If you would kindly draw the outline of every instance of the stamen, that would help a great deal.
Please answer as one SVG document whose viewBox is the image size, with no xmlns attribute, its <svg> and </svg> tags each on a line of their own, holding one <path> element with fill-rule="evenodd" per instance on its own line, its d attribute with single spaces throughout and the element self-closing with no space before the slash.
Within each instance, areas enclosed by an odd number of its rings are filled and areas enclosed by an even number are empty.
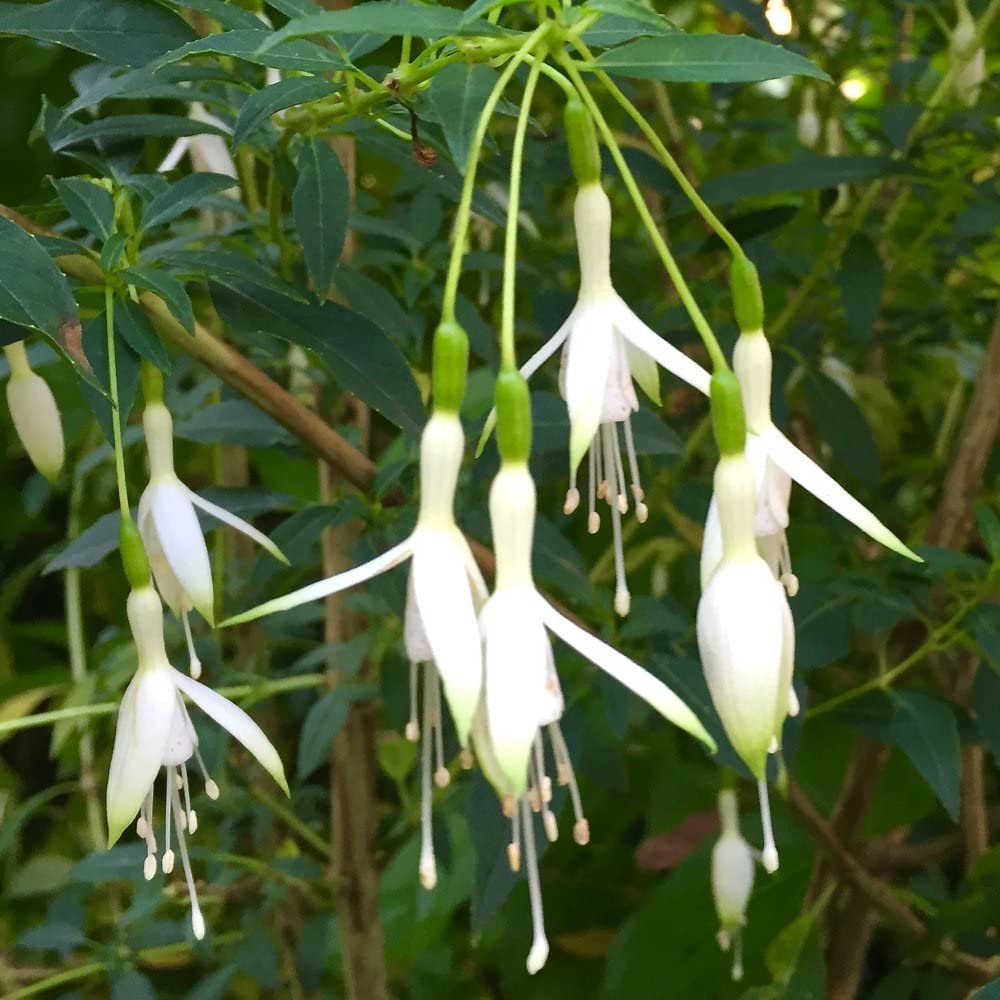
<svg viewBox="0 0 1000 1000">
<path fill-rule="evenodd" d="M 533 746 L 534 765 L 536 786 L 539 790 L 540 803 L 543 825 L 547 839 L 551 842 L 558 840 L 558 826 L 555 815 L 548 805 L 552 799 L 552 785 L 551 780 L 545 772 L 544 755 L 541 733 L 537 732 Z"/>
<path fill-rule="evenodd" d="M 617 508 L 613 507 L 611 513 L 612 517 L 613 543 L 616 578 L 616 587 L 614 599 L 614 607 L 619 616 L 625 617 L 629 614 L 631 601 L 625 574 L 624 558 L 621 523 L 621 515 Z"/>
<path fill-rule="evenodd" d="M 788 715 L 794 717 L 800 713 L 800 702 L 793 686 L 790 685 L 788 699 Z"/>
<path fill-rule="evenodd" d="M 506 792 L 501 799 L 501 809 L 503 814 L 506 818 L 510 818 L 515 814 L 517 806 L 513 796 Z"/>
<path fill-rule="evenodd" d="M 432 728 L 434 739 L 436 759 L 436 767 L 434 775 L 435 785 L 439 788 L 446 788 L 452 779 L 444 761 L 441 686 L 439 674 L 433 664 L 426 664 L 425 673 L 430 675 L 432 688 L 433 714 Z"/>
<path fill-rule="evenodd" d="M 520 869 L 521 859 L 521 855 L 519 843 L 520 839 L 520 815 L 519 811 L 515 809 L 511 818 L 512 829 L 511 840 L 507 847 L 507 854 L 509 867 L 512 872 L 517 873 Z"/>
<path fill-rule="evenodd" d="M 181 821 L 184 814 L 181 806 L 176 784 L 168 783 L 168 792 L 173 798 L 173 806 L 178 843 L 183 868 L 188 889 L 191 908 L 192 930 L 196 939 L 201 940 L 205 935 L 205 922 L 199 906 Z"/>
<path fill-rule="evenodd" d="M 566 496 L 564 502 L 563 510 L 565 515 L 570 515 L 578 509 L 580 501 L 580 494 L 577 488 L 574 486 L 567 490 Z"/>
<path fill-rule="evenodd" d="M 420 730 L 417 718 L 417 711 L 418 662 L 411 661 L 409 665 L 409 697 L 410 701 L 409 716 L 404 732 L 407 740 L 415 743 L 420 737 Z"/>
<path fill-rule="evenodd" d="M 766 778 L 762 778 L 757 781 L 764 840 L 764 846 L 762 852 L 762 864 L 767 872 L 772 873 L 779 868 L 779 859 L 774 838 L 770 812 L 768 788 Z"/>
<path fill-rule="evenodd" d="M 778 566 L 779 570 L 778 580 L 784 587 L 789 598 L 795 597 L 799 590 L 799 580 L 792 570 L 790 551 L 785 533 L 781 532 L 779 544 Z"/>
<path fill-rule="evenodd" d="M 733 961 L 731 974 L 733 982 L 738 982 L 742 980 L 744 972 L 742 958 L 742 931 L 738 927 L 733 934 Z"/>
<path fill-rule="evenodd" d="M 167 793 L 165 797 L 165 849 L 161 861 L 163 874 L 171 874 L 174 866 L 174 853 L 171 849 L 171 825 L 172 797 L 170 793 L 171 780 L 173 768 L 167 768 Z"/>
<path fill-rule="evenodd" d="M 596 534 L 600 526 L 600 517 L 596 511 L 595 491 L 596 469 L 596 461 L 595 446 L 592 444 L 588 452 L 588 533 Z"/>
<path fill-rule="evenodd" d="M 190 784 L 186 767 L 186 763 L 181 763 L 181 784 L 184 795 L 185 812 L 187 823 L 187 832 L 192 835 L 196 832 L 198 823 L 196 812 L 191 808 L 190 799 Z M 216 797 L 218 791 L 216 786 Z"/>
<path fill-rule="evenodd" d="M 433 843 L 432 816 L 431 759 L 431 748 L 433 717 L 433 706 L 431 670 L 424 669 L 423 737 L 421 747 L 421 851 L 418 870 L 419 882 L 428 891 L 436 886 L 437 874 Z"/>
<path fill-rule="evenodd" d="M 463 770 L 470 770 L 474 767 L 475 761 L 474 755 L 472 749 L 469 747 L 464 747 L 460 750 L 459 757 L 459 761 L 460 765 Z"/>
<path fill-rule="evenodd" d="M 628 502 L 625 493 L 625 479 L 619 439 L 616 424 L 608 423 L 609 437 L 613 445 L 612 449 L 614 457 L 617 480 L 615 490 L 617 494 L 617 505 L 619 510 L 623 515 L 628 509 Z"/>
<path fill-rule="evenodd" d="M 141 808 L 144 831 L 142 835 L 146 841 L 147 853 L 143 866 L 143 872 L 146 880 L 150 880 L 155 876 L 158 866 L 156 856 L 157 846 L 153 830 L 152 813 L 152 806 L 153 788 L 151 787 Z"/>
<path fill-rule="evenodd" d="M 206 766 L 196 745 L 194 748 L 194 756 L 198 765 L 205 783 L 205 792 L 212 801 L 219 799 L 220 792 L 217 783 L 209 777 Z M 184 784 L 187 784 L 186 773 Z"/>
<path fill-rule="evenodd" d="M 606 477 L 606 471 L 602 446 L 602 440 L 596 436 L 591 445 L 591 452 L 595 454 L 595 466 L 597 486 L 596 491 L 596 495 L 597 499 L 606 499 L 608 494 L 608 485 Z"/>
<path fill-rule="evenodd" d="M 645 495 L 641 486 L 630 416 L 623 421 L 627 455 L 630 467 L 631 489 L 635 504 L 635 513 L 637 520 L 641 523 L 645 523 L 648 517 L 648 508 L 644 501 Z"/>
<path fill-rule="evenodd" d="M 581 797 L 566 743 L 558 723 L 551 723 L 548 727 L 553 750 L 556 760 L 558 778 L 560 785 L 568 786 L 575 818 L 573 832 L 574 840 L 578 845 L 583 846 L 590 842 L 589 824 L 583 813 Z"/>
<path fill-rule="evenodd" d="M 187 643 L 189 658 L 189 673 L 195 679 L 200 678 L 202 671 L 202 665 L 200 659 L 197 654 L 194 644 L 188 615 L 187 611 L 182 611 L 182 621 Z"/>
<path fill-rule="evenodd" d="M 545 933 L 541 892 L 532 816 L 526 802 L 522 800 L 521 804 L 523 824 L 525 851 L 527 858 L 527 871 L 533 930 L 533 940 L 526 964 L 528 973 L 534 975 L 544 967 L 549 953 L 549 947 Z"/>
</svg>

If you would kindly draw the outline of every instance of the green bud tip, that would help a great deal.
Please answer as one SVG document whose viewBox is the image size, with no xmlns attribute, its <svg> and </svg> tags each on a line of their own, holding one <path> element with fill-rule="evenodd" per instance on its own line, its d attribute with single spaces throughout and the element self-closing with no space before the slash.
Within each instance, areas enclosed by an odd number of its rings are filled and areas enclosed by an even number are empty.
<svg viewBox="0 0 1000 1000">
<path fill-rule="evenodd" d="M 501 461 L 505 463 L 526 462 L 531 451 L 531 410 L 530 397 L 526 380 L 516 369 L 505 369 L 498 375 L 495 387 L 495 398 L 497 418 L 497 439 Z"/>
<path fill-rule="evenodd" d="M 730 270 L 730 281 L 736 319 L 742 333 L 751 333 L 762 331 L 764 322 L 764 303 L 757 269 L 750 259 L 741 253 L 733 257 Z"/>
<path fill-rule="evenodd" d="M 121 556 L 125 573 L 132 590 L 147 586 L 150 582 L 150 567 L 141 536 L 138 528 L 130 516 L 121 521 L 119 532 L 119 540 Z"/>
<path fill-rule="evenodd" d="M 144 359 L 141 364 L 140 375 L 143 393 L 146 404 L 158 403 L 163 401 L 164 383 L 162 372 L 149 361 Z"/>
<path fill-rule="evenodd" d="M 457 320 L 442 320 L 435 332 L 433 342 L 433 361 L 432 384 L 433 399 L 435 410 L 457 414 L 464 399 L 468 361 L 468 336 Z"/>
<path fill-rule="evenodd" d="M 710 387 L 711 410 L 715 437 L 721 456 L 741 454 L 745 448 L 746 432 L 742 396 L 738 380 L 732 370 L 727 368 L 713 372 Z"/>
<path fill-rule="evenodd" d="M 579 97 L 574 96 L 568 99 L 564 111 L 564 125 L 570 161 L 575 176 L 580 186 L 599 182 L 601 174 L 601 163 L 599 147 L 593 121 L 590 112 Z"/>
</svg>

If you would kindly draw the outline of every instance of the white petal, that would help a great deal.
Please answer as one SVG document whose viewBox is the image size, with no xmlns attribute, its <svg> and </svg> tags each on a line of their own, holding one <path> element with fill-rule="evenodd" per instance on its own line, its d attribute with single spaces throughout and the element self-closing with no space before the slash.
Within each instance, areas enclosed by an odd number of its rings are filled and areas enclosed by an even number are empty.
<svg viewBox="0 0 1000 1000">
<path fill-rule="evenodd" d="M 704 527 L 700 561 L 700 581 L 702 592 L 706 588 L 712 576 L 721 562 L 723 553 L 723 541 L 717 501 L 713 493 L 708 510 Z"/>
<path fill-rule="evenodd" d="M 861 530 L 886 547 L 917 562 L 923 561 L 878 520 L 876 516 L 846 491 L 842 486 L 792 443 L 782 432 L 772 425 L 761 437 L 771 459 L 796 482 Z"/>
<path fill-rule="evenodd" d="M 791 479 L 785 471 L 775 464 L 768 454 L 765 442 L 757 434 L 747 434 L 745 453 L 752 467 L 756 486 L 755 524 L 754 530 L 757 537 L 778 534 L 788 527 L 789 521 L 788 511 L 791 489 Z"/>
<path fill-rule="evenodd" d="M 477 613 L 481 611 L 489 597 L 489 590 L 469 545 L 465 538 L 461 535 L 461 544 L 467 573 Z"/>
<path fill-rule="evenodd" d="M 168 172 L 172 170 L 177 166 L 190 144 L 191 140 L 191 136 L 185 136 L 177 139 L 171 147 L 166 156 L 157 168 L 157 172 L 162 173 Z"/>
<path fill-rule="evenodd" d="M 414 575 L 412 565 L 408 576 L 406 601 L 404 615 L 404 646 L 408 659 L 412 664 L 433 662 L 433 655 L 416 599 Z"/>
<path fill-rule="evenodd" d="M 225 620 L 219 627 L 225 627 L 250 621 L 277 612 L 289 610 L 309 602 L 323 598 L 350 588 L 394 567 L 411 555 L 412 549 L 411 537 L 360 566 L 304 587 L 282 597 L 276 598 Z"/>
<path fill-rule="evenodd" d="M 658 364 L 701 392 L 708 395 L 711 374 L 682 352 L 662 338 L 640 320 L 620 298 L 614 321 L 618 330 L 637 349 L 652 357 Z"/>
<path fill-rule="evenodd" d="M 192 503 L 212 516 L 245 535 L 255 541 L 275 558 L 287 565 L 289 561 L 274 542 L 264 534 L 243 519 L 219 506 L 203 498 L 189 488 L 187 492 Z"/>
<path fill-rule="evenodd" d="M 211 689 L 177 670 L 173 670 L 173 679 L 177 686 L 202 710 L 240 742 L 268 772 L 287 795 L 289 791 L 282 763 L 277 751 L 257 724 L 247 713 L 230 701 Z"/>
<path fill-rule="evenodd" d="M 161 477 L 153 482 L 148 489 L 151 516 L 162 549 L 170 568 L 193 605 L 210 623 L 214 623 L 214 594 L 211 567 L 206 544 L 187 489 L 177 478 Z"/>
<path fill-rule="evenodd" d="M 115 843 L 123 831 L 135 818 L 160 769 L 173 718 L 178 708 L 176 691 L 170 667 L 142 669 L 133 678 L 125 692 L 119 709 L 113 753 L 109 771 L 106 802 L 110 845 Z"/>
<path fill-rule="evenodd" d="M 525 789 L 529 759 L 539 727 L 539 720 L 545 696 L 547 648 L 549 641 L 538 613 L 538 605 L 531 587 L 514 587 L 499 591 L 490 598 L 481 616 L 485 663 L 485 699 L 487 722 L 496 762 L 506 782 L 506 791 L 518 798 Z"/>
<path fill-rule="evenodd" d="M 692 711 L 664 683 L 633 661 L 565 617 L 536 593 L 535 600 L 545 625 L 565 642 L 645 701 L 668 720 L 702 741 L 714 752 L 716 744 Z"/>
<path fill-rule="evenodd" d="M 412 577 L 416 602 L 434 661 L 442 680 L 461 746 L 466 746 L 473 717 L 480 700 L 483 673 L 481 641 L 477 617 L 461 548 L 448 532 L 417 528 L 414 538 Z"/>
<path fill-rule="evenodd" d="M 580 309 L 567 341 L 565 361 L 564 395 L 570 417 L 570 470 L 575 471 L 591 444 L 601 419 L 615 339 L 608 303 L 600 302 Z"/>
<path fill-rule="evenodd" d="M 632 376 L 652 402 L 658 407 L 662 405 L 662 400 L 660 388 L 660 372 L 656 361 L 648 354 L 635 347 L 627 338 L 623 337 L 629 370 Z"/>
<path fill-rule="evenodd" d="M 721 836 L 713 848 L 711 870 L 713 895 L 719 922 L 723 929 L 733 930 L 743 925 L 747 906 L 752 892 L 754 877 L 754 860 L 750 845 L 738 834 Z"/>
<path fill-rule="evenodd" d="M 147 486 L 140 499 L 137 518 L 137 524 L 146 552 L 157 590 L 174 615 L 179 618 L 183 612 L 192 610 L 193 606 L 170 567 L 162 548 L 154 523 L 150 515 L 149 487 Z"/>
</svg>

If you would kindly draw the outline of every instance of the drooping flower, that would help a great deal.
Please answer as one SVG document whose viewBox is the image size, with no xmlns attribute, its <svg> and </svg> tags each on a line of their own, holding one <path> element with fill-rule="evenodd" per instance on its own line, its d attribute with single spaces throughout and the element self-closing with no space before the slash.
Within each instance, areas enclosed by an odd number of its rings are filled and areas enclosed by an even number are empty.
<svg viewBox="0 0 1000 1000">
<path fill-rule="evenodd" d="M 718 796 L 718 808 L 721 830 L 720 836 L 713 848 L 711 863 L 711 879 L 714 903 L 720 926 L 717 937 L 720 947 L 725 951 L 733 950 L 732 978 L 735 982 L 743 978 L 742 949 L 742 929 L 746 922 L 746 910 L 752 892 L 754 879 L 754 851 L 740 833 L 737 795 L 732 789 L 722 789 Z"/>
<path fill-rule="evenodd" d="M 171 839 L 175 836 L 188 889 L 195 937 L 201 939 L 205 932 L 204 918 L 199 907 L 184 834 L 195 834 L 198 816 L 192 807 L 188 764 L 193 758 L 201 772 L 209 798 L 218 799 L 218 787 L 208 774 L 198 748 L 198 738 L 183 699 L 184 695 L 246 747 L 288 795 L 288 788 L 279 754 L 256 723 L 244 711 L 214 691 L 171 667 L 164 646 L 162 603 L 151 586 L 133 588 L 126 606 L 138 656 L 138 670 L 125 692 L 120 706 L 107 789 L 108 845 L 113 845 L 138 814 L 137 831 L 147 844 L 144 875 L 151 880 L 156 874 L 158 845 L 154 830 L 154 784 L 162 766 L 165 773 L 165 806 L 164 849 L 160 860 L 163 872 L 170 875 L 176 861 Z"/>
<path fill-rule="evenodd" d="M 3 350 L 11 369 L 6 391 L 6 397 L 13 424 L 27 455 L 37 470 L 50 481 L 56 481 L 61 471 L 64 459 L 64 439 L 58 406 L 50 388 L 43 378 L 32 370 L 22 340 L 5 346 Z"/>
<path fill-rule="evenodd" d="M 169 411 L 162 402 L 149 402 L 144 409 L 143 422 L 150 465 L 150 480 L 140 499 L 137 522 L 159 592 L 174 614 L 182 619 L 188 644 L 192 676 L 200 676 L 200 663 L 193 645 L 188 614 L 194 607 L 210 623 L 214 622 L 214 588 L 207 546 L 195 511 L 197 507 L 254 540 L 278 560 L 287 563 L 287 559 L 270 539 L 244 520 L 193 492 L 175 474 L 173 456 L 173 422 Z"/>
</svg>

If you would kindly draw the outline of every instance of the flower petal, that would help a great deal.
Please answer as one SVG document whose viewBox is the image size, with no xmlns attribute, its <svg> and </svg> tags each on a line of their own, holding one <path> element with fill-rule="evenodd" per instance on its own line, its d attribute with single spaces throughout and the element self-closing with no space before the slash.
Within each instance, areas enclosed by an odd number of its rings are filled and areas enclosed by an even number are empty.
<svg viewBox="0 0 1000 1000">
<path fill-rule="evenodd" d="M 467 745 L 471 724 L 481 696 L 483 670 L 480 632 L 462 551 L 449 532 L 418 528 L 414 535 L 412 573 L 413 593 L 435 664 L 441 677 L 461 747 Z"/>
<path fill-rule="evenodd" d="M 849 493 L 834 479 L 799 449 L 773 424 L 761 437 L 772 461 L 795 481 L 840 515 L 878 542 L 899 554 L 918 562 L 924 561 L 910 549 L 866 508 Z"/>
<path fill-rule="evenodd" d="M 559 329 L 544 345 L 521 366 L 520 371 L 527 381 L 546 361 L 560 349 L 568 334 L 576 311 L 576 306 Z M 495 427 L 496 421 L 496 412 L 494 407 L 488 415 L 476 447 L 475 458 L 480 456 Z"/>
<path fill-rule="evenodd" d="M 109 772 L 106 797 L 109 845 L 113 845 L 136 816 L 160 769 L 173 718 L 177 710 L 177 697 L 170 667 L 140 669 L 125 690 L 119 710 L 114 746 Z"/>
<path fill-rule="evenodd" d="M 565 617 L 536 592 L 535 599 L 545 625 L 566 643 L 640 697 L 668 720 L 702 741 L 713 753 L 717 748 L 715 742 L 695 715 L 664 683 L 633 661 Z"/>
<path fill-rule="evenodd" d="M 218 627 L 226 627 L 250 621 L 276 612 L 285 611 L 348 589 L 396 566 L 412 554 L 412 537 L 406 540 L 360 566 L 301 588 L 291 593 L 264 603 L 227 619 Z"/>
<path fill-rule="evenodd" d="M 599 302 L 579 309 L 566 349 L 563 390 L 570 418 L 570 471 L 575 472 L 591 444 L 601 419 L 615 339 L 609 303 Z"/>
<path fill-rule="evenodd" d="M 189 498 L 193 504 L 224 523 L 254 540 L 273 556 L 284 564 L 289 566 L 289 561 L 273 541 L 245 520 L 217 505 L 203 498 L 193 491 L 188 489 Z"/>
<path fill-rule="evenodd" d="M 723 541 L 717 501 L 713 493 L 705 522 L 700 559 L 700 584 L 703 592 L 706 588 L 712 576 L 721 562 L 723 554 Z"/>
<path fill-rule="evenodd" d="M 185 136 L 177 139 L 173 144 L 165 157 L 157 168 L 157 173 L 164 173 L 173 170 L 179 163 L 191 142 L 191 136 Z"/>
<path fill-rule="evenodd" d="M 658 364 L 701 392 L 708 395 L 711 374 L 682 352 L 662 338 L 642 322 L 623 301 L 619 300 L 619 304 L 615 314 L 614 322 L 621 335 L 637 349 L 652 357 Z"/>
<path fill-rule="evenodd" d="M 282 763 L 277 751 L 254 720 L 242 709 L 207 686 L 174 669 L 173 679 L 177 687 L 214 721 L 225 729 L 247 749 L 268 772 L 288 796 L 289 790 Z"/>
<path fill-rule="evenodd" d="M 177 478 L 162 477 L 148 486 L 151 517 L 166 560 L 187 596 L 195 607 L 210 623 L 214 623 L 214 590 L 210 563 L 206 543 L 187 489 Z"/>
<path fill-rule="evenodd" d="M 150 515 L 149 487 L 147 486 L 140 499 L 138 507 L 137 524 L 146 552 L 157 589 L 160 595 L 176 617 L 180 618 L 183 612 L 190 611 L 193 606 L 170 567 L 159 540 L 154 523 Z"/>
</svg>

